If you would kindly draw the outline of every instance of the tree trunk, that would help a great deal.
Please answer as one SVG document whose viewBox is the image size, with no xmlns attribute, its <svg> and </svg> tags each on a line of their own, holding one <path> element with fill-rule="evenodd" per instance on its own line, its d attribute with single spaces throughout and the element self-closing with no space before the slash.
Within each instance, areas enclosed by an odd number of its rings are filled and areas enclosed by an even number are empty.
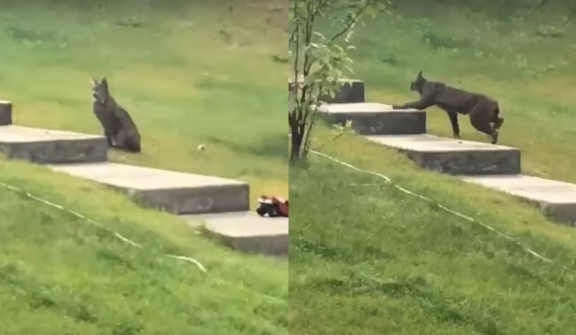
<svg viewBox="0 0 576 335">
<path fill-rule="evenodd" d="M 291 129 L 291 147 L 290 158 L 291 162 L 297 162 L 300 158 L 302 148 L 303 138 L 303 134 L 299 134 L 298 129 Z"/>
</svg>

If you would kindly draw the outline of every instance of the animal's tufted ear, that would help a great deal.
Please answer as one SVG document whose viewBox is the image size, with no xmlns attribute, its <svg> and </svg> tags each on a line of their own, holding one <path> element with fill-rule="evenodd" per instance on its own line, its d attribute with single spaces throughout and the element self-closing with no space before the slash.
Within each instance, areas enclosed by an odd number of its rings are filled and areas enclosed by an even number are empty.
<svg viewBox="0 0 576 335">
<path fill-rule="evenodd" d="M 101 84 L 104 88 L 108 89 L 109 87 L 109 85 L 106 77 L 103 77 L 102 81 L 101 79 Z"/>
<path fill-rule="evenodd" d="M 420 70 L 417 76 L 417 79 L 422 80 L 420 79 L 424 79 L 423 75 L 423 71 L 421 70 Z"/>
<path fill-rule="evenodd" d="M 91 76 L 93 86 L 98 86 L 99 83 L 97 79 L 93 76 Z"/>
</svg>

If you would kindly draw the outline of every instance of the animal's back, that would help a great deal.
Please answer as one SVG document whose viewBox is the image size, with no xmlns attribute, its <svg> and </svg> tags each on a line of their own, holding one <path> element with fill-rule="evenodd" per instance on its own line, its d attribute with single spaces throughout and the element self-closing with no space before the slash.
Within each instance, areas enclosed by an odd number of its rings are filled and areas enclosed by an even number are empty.
<svg viewBox="0 0 576 335">
<path fill-rule="evenodd" d="M 457 88 L 443 84 L 441 92 L 436 96 L 436 104 L 441 108 L 449 112 L 464 114 L 466 114 L 473 108 L 477 101 L 482 95 Z"/>
<path fill-rule="evenodd" d="M 139 141 L 140 136 L 136 126 L 133 120 L 130 115 L 124 108 L 117 104 L 116 103 L 115 110 L 115 114 L 119 119 L 124 128 L 125 129 L 129 130 L 132 135 L 137 137 Z"/>
<path fill-rule="evenodd" d="M 125 145 L 135 152 L 141 152 L 141 140 L 139 132 L 133 120 L 127 111 L 123 107 L 116 103 L 115 104 L 114 114 L 117 119 L 119 124 L 121 124 L 121 128 L 125 131 Z"/>
</svg>

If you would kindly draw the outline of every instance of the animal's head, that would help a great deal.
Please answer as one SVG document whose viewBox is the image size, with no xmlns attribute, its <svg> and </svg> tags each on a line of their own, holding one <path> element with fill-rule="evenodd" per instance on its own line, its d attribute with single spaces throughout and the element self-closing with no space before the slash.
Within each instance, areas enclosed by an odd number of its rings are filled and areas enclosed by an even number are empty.
<svg viewBox="0 0 576 335">
<path fill-rule="evenodd" d="M 410 90 L 416 92 L 421 93 L 423 85 L 426 83 L 426 79 L 423 77 L 422 70 L 418 73 L 418 74 L 416 78 L 410 85 Z"/>
<path fill-rule="evenodd" d="M 109 88 L 108 83 L 106 77 L 105 77 L 100 81 L 99 82 L 96 78 L 92 77 L 93 82 L 92 89 L 92 93 L 95 100 L 101 103 L 105 103 L 108 99 L 110 95 L 109 92 Z"/>
</svg>

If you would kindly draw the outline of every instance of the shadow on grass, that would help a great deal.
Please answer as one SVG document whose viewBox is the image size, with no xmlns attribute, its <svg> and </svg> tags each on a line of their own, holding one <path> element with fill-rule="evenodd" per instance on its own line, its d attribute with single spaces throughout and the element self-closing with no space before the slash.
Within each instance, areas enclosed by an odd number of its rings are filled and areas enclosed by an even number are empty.
<svg viewBox="0 0 576 335">
<path fill-rule="evenodd" d="M 224 146 L 238 153 L 254 155 L 265 158 L 271 158 L 288 159 L 288 141 L 285 135 L 274 134 L 276 135 L 266 135 L 257 143 L 239 143 L 226 139 L 211 136 L 207 139 L 212 143 Z"/>
</svg>

